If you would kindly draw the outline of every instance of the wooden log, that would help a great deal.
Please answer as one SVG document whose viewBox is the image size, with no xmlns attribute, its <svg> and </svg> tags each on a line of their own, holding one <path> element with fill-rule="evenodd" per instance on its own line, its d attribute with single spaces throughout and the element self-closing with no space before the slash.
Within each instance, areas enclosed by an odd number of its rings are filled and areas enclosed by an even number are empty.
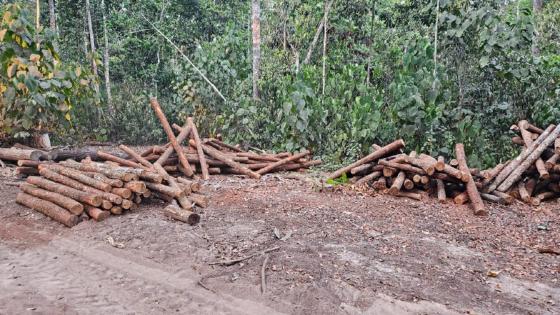
<svg viewBox="0 0 560 315">
<path fill-rule="evenodd" d="M 110 184 L 105 182 L 96 180 L 96 179 L 91 177 L 76 170 L 59 165 L 51 164 L 53 165 L 40 165 L 38 169 L 46 168 L 62 175 L 66 176 L 79 182 L 85 185 L 87 185 L 106 192 L 110 192 L 112 188 Z"/>
<path fill-rule="evenodd" d="M 177 154 L 181 165 L 185 170 L 185 175 L 191 178 L 194 174 L 191 167 L 184 154 L 183 150 L 177 140 L 156 98 L 150 98 L 150 103 L 156 115 L 160 121 L 163 128 L 173 148 Z"/>
<path fill-rule="evenodd" d="M 174 198 L 165 194 L 155 191 L 153 192 L 152 193 L 153 197 L 157 198 L 158 199 L 162 200 L 168 203 L 173 202 L 174 202 Z"/>
<path fill-rule="evenodd" d="M 0 148 L 0 159 L 6 161 L 30 160 L 38 161 L 44 159 L 48 156 L 45 152 L 38 150 L 27 149 L 9 148 Z"/>
<path fill-rule="evenodd" d="M 466 191 L 456 195 L 453 199 L 455 204 L 460 205 L 466 204 L 469 200 L 469 196 L 467 192 Z"/>
<path fill-rule="evenodd" d="M 106 161 L 109 161 L 117 163 L 118 165 L 130 167 L 135 168 L 141 168 L 150 169 L 137 163 L 129 160 L 123 159 L 119 157 L 113 155 L 99 150 L 98 152 L 97 150 L 97 155 L 102 159 Z"/>
<path fill-rule="evenodd" d="M 133 199 L 132 199 L 135 204 L 140 204 L 142 201 L 142 195 L 139 193 L 135 193 L 133 197 Z"/>
<path fill-rule="evenodd" d="M 153 191 L 156 191 L 167 195 L 171 197 L 178 198 L 176 197 L 184 196 L 184 191 L 181 189 L 168 186 L 162 184 L 158 184 L 152 183 L 147 182 L 146 185 L 147 188 Z"/>
<path fill-rule="evenodd" d="M 560 159 L 560 154 L 555 153 L 545 162 L 545 166 L 547 170 L 552 170 L 556 164 L 557 164 Z"/>
<path fill-rule="evenodd" d="M 382 171 L 383 172 L 383 176 L 389 178 L 394 176 L 397 172 L 397 170 L 396 169 L 391 167 L 385 166 Z"/>
<path fill-rule="evenodd" d="M 125 210 L 131 209 L 134 203 L 132 203 L 134 202 L 128 199 L 123 199 L 122 203 L 120 204 L 120 208 L 121 207 Z"/>
<path fill-rule="evenodd" d="M 49 201 L 57 205 L 66 209 L 71 213 L 75 215 L 79 215 L 83 213 L 84 207 L 81 203 L 71 198 L 65 196 L 61 194 L 42 189 L 27 183 L 22 183 L 19 187 L 21 191 L 38 198 Z"/>
<path fill-rule="evenodd" d="M 154 154 L 154 148 L 158 146 L 150 146 L 140 153 L 140 156 L 144 157 L 144 158 L 153 154 Z"/>
<path fill-rule="evenodd" d="M 180 183 L 190 186 L 192 192 L 199 192 L 201 189 L 201 184 L 195 181 L 189 180 L 178 176 L 177 181 Z"/>
<path fill-rule="evenodd" d="M 211 142 L 215 143 L 222 147 L 230 150 L 234 152 L 244 152 L 240 148 L 230 145 L 221 141 L 222 140 L 216 139 L 211 139 Z"/>
<path fill-rule="evenodd" d="M 47 161 L 25 160 L 18 160 L 17 163 L 18 166 L 25 167 L 32 167 L 37 168 L 39 164 L 50 163 L 52 162 Z"/>
<path fill-rule="evenodd" d="M 434 165 L 435 170 L 440 172 L 444 171 L 445 167 L 445 158 L 442 156 L 438 156 L 438 158 L 435 164 Z"/>
<path fill-rule="evenodd" d="M 540 204 L 540 200 L 537 199 L 539 198 L 533 198 L 526 188 L 525 182 L 521 181 L 518 184 L 518 190 L 521 200 L 526 203 L 534 206 L 538 206 Z"/>
<path fill-rule="evenodd" d="M 250 152 L 239 152 L 234 155 L 241 157 L 245 157 L 248 158 L 252 160 L 267 162 L 275 162 L 280 160 L 280 158 L 273 156 L 258 154 Z"/>
<path fill-rule="evenodd" d="M 491 193 L 491 194 L 496 196 L 500 198 L 505 204 L 509 204 L 508 205 L 513 203 L 515 198 L 509 194 L 498 191 L 495 190 L 495 191 Z"/>
<path fill-rule="evenodd" d="M 209 167 L 208 170 L 210 175 L 216 175 L 221 174 L 221 169 L 217 167 Z"/>
<path fill-rule="evenodd" d="M 142 193 L 147 190 L 147 188 L 145 182 L 139 181 L 133 181 L 126 183 L 124 187 L 130 190 L 135 193 Z"/>
<path fill-rule="evenodd" d="M 72 214 L 65 209 L 49 201 L 38 198 L 23 192 L 19 192 L 16 197 L 16 201 L 17 203 L 25 206 L 42 213 L 52 219 L 69 227 L 75 226 L 78 222 L 78 216 Z"/>
<path fill-rule="evenodd" d="M 506 205 L 507 203 L 501 198 L 493 194 L 480 193 L 481 197 L 481 198 L 487 201 L 495 203 L 502 204 Z"/>
<path fill-rule="evenodd" d="M 430 182 L 430 177 L 424 175 L 422 176 L 421 177 L 421 178 L 420 182 L 425 185 L 429 184 Z"/>
<path fill-rule="evenodd" d="M 178 126 L 177 127 L 179 131 L 179 135 L 177 137 L 177 143 L 180 145 L 187 139 L 191 132 L 191 128 L 189 127 L 188 122 L 186 122 L 184 127 L 182 128 Z M 161 154 L 160 156 L 155 163 L 163 166 L 172 154 L 174 152 L 174 148 L 170 144 Z M 185 172 L 189 172 L 186 169 Z"/>
<path fill-rule="evenodd" d="M 347 173 L 353 168 L 357 167 L 366 163 L 369 163 L 379 159 L 391 153 L 399 150 L 405 146 L 404 140 L 400 139 L 396 141 L 379 149 L 363 158 L 351 164 L 336 171 L 329 175 L 327 179 L 335 179 L 341 176 L 342 174 Z"/>
<path fill-rule="evenodd" d="M 375 164 L 376 163 L 367 163 L 351 169 L 350 172 L 353 175 L 359 174 L 360 173 L 369 171 Z"/>
<path fill-rule="evenodd" d="M 37 168 L 33 167 L 16 167 L 16 174 L 21 175 L 26 175 L 24 176 L 33 175 L 39 175 Z"/>
<path fill-rule="evenodd" d="M 200 220 L 200 216 L 197 214 L 187 210 L 178 207 L 174 205 L 168 205 L 164 210 L 164 215 L 165 215 L 176 220 L 186 223 L 190 225 L 194 225 L 198 223 Z"/>
<path fill-rule="evenodd" d="M 404 188 L 408 190 L 412 190 L 415 186 L 413 181 L 407 178 L 406 180 L 405 178 L 404 185 L 403 183 Z"/>
<path fill-rule="evenodd" d="M 109 210 L 114 206 L 113 203 L 107 200 L 102 200 L 101 208 L 105 210 Z"/>
<path fill-rule="evenodd" d="M 539 205 L 542 201 L 554 198 L 559 195 L 557 194 L 559 193 L 551 191 L 548 191 L 540 193 L 539 194 L 535 196 L 535 199 L 539 200 Z"/>
<path fill-rule="evenodd" d="M 191 133 L 196 146 L 199 159 L 201 168 L 202 178 L 204 180 L 208 180 L 209 178 L 208 165 L 207 165 L 203 149 L 202 148 L 202 143 L 195 124 L 194 123 L 192 117 L 188 117 L 187 122 L 191 129 Z"/>
<path fill-rule="evenodd" d="M 446 197 L 445 185 L 442 179 L 436 179 L 437 187 L 437 197 L 439 201 L 443 203 L 446 202 L 447 196 Z"/>
<path fill-rule="evenodd" d="M 130 156 L 136 161 L 145 167 L 149 169 L 153 169 L 153 167 L 152 163 L 147 160 L 135 151 L 127 146 L 122 144 L 118 146 L 120 147 L 119 148 Z"/>
<path fill-rule="evenodd" d="M 551 131 L 549 135 L 545 134 L 548 129 L 543 132 L 540 137 L 527 148 L 524 152 L 529 152 L 524 160 L 518 164 L 497 188 L 499 191 L 505 192 L 520 179 L 523 174 L 530 166 L 534 164 L 536 160 L 540 157 L 543 151 L 551 144 L 556 140 L 560 134 L 560 125 L 559 125 Z M 539 139 L 544 136 L 544 140 L 543 138 L 539 143 Z"/>
<path fill-rule="evenodd" d="M 76 160 L 76 161 L 81 160 L 88 158 L 95 161 L 103 160 L 97 155 L 97 149 L 91 148 L 79 148 L 81 149 L 61 150 L 55 150 L 51 152 L 56 156 L 55 161 L 61 161 L 69 159 Z M 116 153 L 114 155 L 121 158 L 126 158 L 126 154 Z"/>
<path fill-rule="evenodd" d="M 31 184 L 49 191 L 57 193 L 81 202 L 92 206 L 97 207 L 101 205 L 102 201 L 101 195 L 93 194 L 84 192 L 55 182 L 47 179 L 35 176 L 31 176 L 27 178 L 27 183 Z"/>
<path fill-rule="evenodd" d="M 93 172 L 102 174 L 107 177 L 115 179 L 119 179 L 126 182 L 133 180 L 138 180 L 138 175 L 129 172 L 122 168 L 114 168 L 104 164 L 94 163 L 79 163 L 75 161 L 68 160 L 58 163 L 61 165 L 78 170 L 85 172 Z"/>
<path fill-rule="evenodd" d="M 409 164 L 401 163 L 396 163 L 389 161 L 384 160 L 380 160 L 377 162 L 381 165 L 411 173 L 422 175 L 426 175 L 426 173 L 423 169 L 413 166 Z"/>
<path fill-rule="evenodd" d="M 554 143 L 554 150 L 555 154 L 560 155 L 560 138 L 557 138 Z"/>
<path fill-rule="evenodd" d="M 254 172 L 229 158 L 221 152 L 207 145 L 202 144 L 202 147 L 205 153 L 212 157 L 225 163 L 233 169 L 243 174 L 256 179 L 259 179 L 261 175 L 260 173 Z"/>
<path fill-rule="evenodd" d="M 459 143 L 456 146 L 456 157 L 459 162 L 459 170 L 464 173 L 468 174 L 468 180 L 466 183 L 466 189 L 470 200 L 474 210 L 475 215 L 487 215 L 488 213 L 481 198 L 477 187 L 471 175 L 466 161 L 466 157 L 463 144 Z"/>
<path fill-rule="evenodd" d="M 409 163 L 424 170 L 425 174 L 430 175 L 430 176 L 434 174 L 436 170 L 435 165 L 438 161 L 433 158 L 422 153 L 419 157 L 415 158 L 410 158 L 406 161 Z"/>
<path fill-rule="evenodd" d="M 124 185 L 123 181 L 119 179 L 113 179 L 109 178 L 102 174 L 94 172 L 83 172 L 84 174 L 93 178 L 97 180 L 108 184 L 114 187 L 118 188 L 122 188 Z"/>
<path fill-rule="evenodd" d="M 89 216 L 90 217 L 95 220 L 95 221 L 100 222 L 106 219 L 110 216 L 111 213 L 108 211 L 101 210 L 101 209 L 90 206 L 86 206 L 86 211 Z"/>
<path fill-rule="evenodd" d="M 397 195 L 401 190 L 403 185 L 406 178 L 406 174 L 404 171 L 400 171 L 389 189 L 388 193 L 392 195 Z"/>
<path fill-rule="evenodd" d="M 280 160 L 280 161 L 275 162 L 271 163 L 267 166 L 257 171 L 258 174 L 263 175 L 274 170 L 279 167 L 288 163 L 292 161 L 295 161 L 306 156 L 310 154 L 310 151 L 306 150 L 305 151 L 291 156 Z"/>
<path fill-rule="evenodd" d="M 129 199 L 132 195 L 132 191 L 130 189 L 126 188 L 113 188 L 111 192 L 125 199 Z"/>
<path fill-rule="evenodd" d="M 378 178 L 383 174 L 379 171 L 375 171 L 363 177 L 354 184 L 357 185 L 363 185 L 369 183 L 369 182 Z"/>
<path fill-rule="evenodd" d="M 484 172 L 483 176 L 484 178 L 483 182 L 483 186 L 485 186 L 489 185 L 500 172 L 506 167 L 509 162 L 510 161 L 507 162 L 502 164 L 502 163 L 497 165 L 492 169 L 485 172 Z"/>
<path fill-rule="evenodd" d="M 191 193 L 187 198 L 197 205 L 203 208 L 205 208 L 208 206 L 209 202 L 209 198 L 206 196 L 201 194 L 195 193 Z"/>
<path fill-rule="evenodd" d="M 537 180 L 530 178 L 530 180 L 529 178 L 525 184 L 525 186 L 529 195 L 532 196 L 536 189 L 537 185 Z"/>
<path fill-rule="evenodd" d="M 521 169 L 520 167 L 523 162 L 527 160 L 530 155 L 533 154 L 536 149 L 541 146 L 545 140 L 549 138 L 549 137 L 554 130 L 556 134 L 555 127 L 551 125 L 528 147 L 519 155 L 513 160 L 497 175 L 492 184 L 488 187 L 487 192 L 491 192 L 497 189 L 510 175 L 514 174 L 514 177 L 518 177 L 519 172 L 516 169 L 520 169 L 522 174 L 526 169 Z M 510 186 L 514 184 L 510 181 L 503 187 L 507 186 L 512 187 Z M 536 151 L 536 154 L 540 155 L 541 152 Z M 504 192 L 508 189 L 499 189 Z M 560 125 L 558 128 L 558 132 L 560 132 Z"/>
<path fill-rule="evenodd" d="M 532 134 L 531 132 L 527 130 L 528 126 L 527 127 L 528 123 L 526 120 L 521 120 L 518 124 L 519 129 L 522 137 L 524 141 L 526 147 L 528 147 L 533 143 Z M 546 169 L 544 161 L 539 157 L 535 162 L 535 165 L 539 174 L 541 179 L 546 179 L 550 177 L 550 175 L 547 169 Z"/>
<path fill-rule="evenodd" d="M 121 215 L 123 212 L 123 208 L 119 206 L 115 206 L 110 209 L 110 213 L 114 215 Z"/>
<path fill-rule="evenodd" d="M 54 181 L 75 189 L 99 195 L 101 198 L 109 201 L 116 204 L 120 204 L 122 202 L 122 198 L 120 196 L 107 192 L 102 191 L 98 189 L 85 185 L 75 180 L 68 177 L 55 172 L 47 168 L 40 168 L 39 173 L 40 171 L 41 176 Z"/>
<path fill-rule="evenodd" d="M 413 199 L 418 201 L 422 200 L 422 194 L 413 192 L 405 192 L 401 191 L 395 196 L 399 197 L 403 197 Z"/>
<path fill-rule="evenodd" d="M 414 183 L 419 184 L 421 183 L 422 176 L 418 174 L 414 174 L 412 178 Z"/>
<path fill-rule="evenodd" d="M 377 190 L 386 190 L 387 188 L 387 181 L 385 177 L 381 177 L 373 184 L 373 188 Z"/>
<path fill-rule="evenodd" d="M 449 163 L 450 166 L 456 168 L 458 167 L 459 163 L 457 159 L 451 159 Z"/>
</svg>

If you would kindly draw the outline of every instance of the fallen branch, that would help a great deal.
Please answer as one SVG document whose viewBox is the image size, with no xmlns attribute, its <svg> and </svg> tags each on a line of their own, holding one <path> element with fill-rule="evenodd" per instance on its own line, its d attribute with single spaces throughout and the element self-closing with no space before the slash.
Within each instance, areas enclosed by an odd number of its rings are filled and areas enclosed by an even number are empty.
<svg viewBox="0 0 560 315">
<path fill-rule="evenodd" d="M 230 260 L 221 261 L 213 262 L 209 263 L 209 265 L 215 265 L 230 266 L 238 263 L 252 258 L 260 254 L 264 254 L 281 249 L 277 246 L 275 247 L 269 248 L 259 252 L 257 252 L 241 258 Z"/>
</svg>

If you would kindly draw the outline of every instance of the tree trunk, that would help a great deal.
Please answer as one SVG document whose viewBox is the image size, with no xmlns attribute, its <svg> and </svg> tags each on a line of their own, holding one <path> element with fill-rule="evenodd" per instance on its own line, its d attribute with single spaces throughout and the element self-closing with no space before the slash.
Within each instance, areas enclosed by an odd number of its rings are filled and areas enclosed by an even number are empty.
<svg viewBox="0 0 560 315">
<path fill-rule="evenodd" d="M 57 33 L 56 21 L 55 4 L 55 0 L 49 0 L 48 3 L 49 9 L 50 27 L 53 31 Z"/>
<path fill-rule="evenodd" d="M 252 7 L 251 5 L 252 13 L 252 48 L 253 46 L 252 54 L 253 62 L 252 60 L 253 70 L 253 99 L 256 100 L 260 99 L 259 88 L 260 69 L 261 49 L 260 24 L 260 0 L 252 0 Z"/>
<path fill-rule="evenodd" d="M 35 150 L 28 150 L 13 148 L 0 148 L 0 159 L 7 161 L 28 160 L 32 160 L 37 161 L 46 157 L 46 155 L 43 151 Z"/>
<path fill-rule="evenodd" d="M 41 16 L 40 7 L 40 0 L 36 0 L 36 29 L 38 30 L 40 26 L 40 14 Z"/>
<path fill-rule="evenodd" d="M 94 194 L 84 192 L 61 184 L 46 179 L 41 177 L 36 176 L 32 176 L 27 179 L 27 183 L 31 184 L 52 192 L 55 192 L 73 199 L 92 206 L 97 207 L 102 204 L 102 199 L 100 195 Z"/>
<path fill-rule="evenodd" d="M 532 48 L 532 52 L 534 56 L 538 56 L 540 55 L 539 40 L 539 32 L 537 20 L 540 16 L 542 12 L 543 4 L 543 0 L 533 0 L 533 11 L 534 31 Z"/>
<path fill-rule="evenodd" d="M 110 80 L 109 57 L 109 46 L 107 30 L 105 1 L 103 0 L 101 1 L 102 11 L 102 18 L 104 37 L 104 74 L 107 99 L 108 110 L 111 117 L 113 116 L 114 112 L 112 101 L 111 87 Z"/>
<path fill-rule="evenodd" d="M 200 217 L 199 215 L 187 210 L 183 209 L 180 208 L 174 205 L 168 205 L 164 210 L 164 214 L 167 216 L 179 221 L 187 223 L 190 225 L 194 225 L 198 223 L 200 221 Z"/>
<path fill-rule="evenodd" d="M 326 55 L 327 51 L 327 43 L 328 21 L 328 17 L 329 7 L 330 5 L 325 2 L 324 10 L 324 14 L 323 41 L 323 51 L 322 62 L 323 60 L 322 69 L 322 93 L 323 97 L 325 95 L 326 81 L 326 67 L 327 59 Z"/>
<path fill-rule="evenodd" d="M 38 198 L 52 202 L 57 205 L 66 209 L 72 213 L 72 214 L 79 215 L 84 212 L 84 206 L 79 202 L 73 199 L 57 193 L 48 191 L 34 186 L 27 183 L 22 183 L 20 186 L 20 190 L 30 195 L 34 196 Z"/>
<path fill-rule="evenodd" d="M 28 194 L 20 192 L 16 197 L 16 202 L 44 214 L 52 219 L 69 227 L 75 226 L 78 222 L 78 217 L 72 214 L 63 208 L 49 201 L 44 200 L 40 199 Z"/>
<path fill-rule="evenodd" d="M 97 65 L 95 61 L 95 56 L 96 50 L 94 38 L 94 34 L 90 7 L 90 2 L 89 0 L 85 0 L 85 5 L 87 22 L 89 37 L 89 41 L 91 53 L 92 70 L 93 74 L 97 77 L 98 73 L 97 69 Z M 98 93 L 99 92 L 97 84 L 96 85 L 96 93 Z"/>
</svg>

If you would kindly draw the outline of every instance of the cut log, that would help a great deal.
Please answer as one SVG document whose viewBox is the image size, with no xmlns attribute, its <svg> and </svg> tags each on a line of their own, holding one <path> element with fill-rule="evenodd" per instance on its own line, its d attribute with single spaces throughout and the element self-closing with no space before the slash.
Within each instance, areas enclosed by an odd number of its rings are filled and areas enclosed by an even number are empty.
<svg viewBox="0 0 560 315">
<path fill-rule="evenodd" d="M 506 203 L 504 204 L 508 204 L 508 205 L 513 203 L 515 198 L 509 194 L 505 193 L 496 190 L 491 194 L 498 197 Z"/>
<path fill-rule="evenodd" d="M 221 174 L 221 169 L 217 167 L 210 167 L 209 169 L 208 167 L 209 174 L 212 175 L 217 175 Z"/>
<path fill-rule="evenodd" d="M 554 150 L 555 154 L 560 155 L 560 138 L 557 138 L 554 143 Z"/>
<path fill-rule="evenodd" d="M 261 174 L 254 172 L 231 159 L 218 150 L 207 145 L 202 144 L 202 147 L 205 153 L 212 157 L 225 163 L 233 169 L 243 174 L 253 178 L 258 179 L 261 177 Z"/>
<path fill-rule="evenodd" d="M 381 177 L 373 184 L 373 188 L 377 190 L 386 190 L 387 188 L 387 181 L 385 177 Z"/>
<path fill-rule="evenodd" d="M 202 143 L 195 124 L 194 123 L 192 117 L 188 117 L 187 122 L 191 128 L 191 133 L 196 146 L 199 159 L 201 168 L 202 179 L 204 180 L 208 180 L 209 178 L 208 165 L 207 165 L 203 149 L 202 148 Z"/>
<path fill-rule="evenodd" d="M 442 156 L 438 156 L 437 162 L 434 165 L 435 170 L 439 171 L 440 172 L 444 171 L 445 165 L 445 158 Z"/>
<path fill-rule="evenodd" d="M 408 164 L 402 163 L 396 163 L 389 161 L 384 160 L 380 160 L 377 162 L 381 165 L 411 173 L 422 175 L 426 175 L 426 172 L 422 169 Z"/>
<path fill-rule="evenodd" d="M 113 188 L 111 192 L 125 199 L 129 199 L 132 195 L 132 191 L 130 189 L 126 188 Z"/>
<path fill-rule="evenodd" d="M 286 158 L 276 162 L 274 162 L 263 168 L 258 170 L 257 173 L 261 175 L 265 174 L 273 170 L 278 167 L 279 167 L 292 161 L 295 161 L 306 156 L 310 154 L 309 150 L 305 150 L 305 151 Z"/>
<path fill-rule="evenodd" d="M 201 190 L 201 186 L 200 183 L 180 177 L 178 177 L 177 180 L 180 183 L 190 186 L 192 192 L 198 192 Z"/>
<path fill-rule="evenodd" d="M 107 210 L 109 210 L 114 206 L 113 203 L 107 200 L 102 200 L 101 208 Z"/>
<path fill-rule="evenodd" d="M 393 177 L 397 172 L 398 171 L 394 168 L 386 166 L 384 166 L 382 172 L 384 177 L 389 178 Z"/>
<path fill-rule="evenodd" d="M 367 163 L 362 165 L 351 169 L 350 172 L 352 175 L 356 175 L 360 173 L 369 171 L 375 164 L 376 163 Z"/>
<path fill-rule="evenodd" d="M 435 165 L 438 161 L 433 158 L 424 154 L 422 154 L 416 158 L 408 158 L 407 161 L 409 163 L 424 170 L 425 174 L 430 175 L 430 176 L 434 174 L 436 169 L 435 170 Z"/>
<path fill-rule="evenodd" d="M 184 153 L 173 132 L 156 98 L 150 98 L 150 103 L 164 130 L 173 148 L 178 156 L 181 166 L 186 170 L 185 175 L 189 177 L 193 177 L 193 171 L 189 163 L 186 158 Z"/>
<path fill-rule="evenodd" d="M 518 177 L 519 172 L 517 171 L 522 163 L 527 160 L 530 155 L 548 138 L 555 129 L 553 125 L 551 125 L 528 147 L 519 155 L 513 160 L 497 175 L 492 184 L 488 187 L 487 192 L 491 192 L 497 189 L 508 177 L 514 173 L 514 177 Z M 505 185 L 511 187 L 512 183 L 508 183 Z M 499 189 L 504 192 L 508 189 Z M 558 128 L 558 132 L 560 132 L 560 125 Z M 522 173 L 527 169 L 524 169 L 520 172 Z M 541 151 L 536 153 L 540 155 Z M 553 137 L 552 141 L 555 139 Z"/>
<path fill-rule="evenodd" d="M 20 204 L 42 213 L 52 219 L 69 227 L 73 227 L 77 224 L 79 219 L 76 215 L 72 214 L 65 209 L 49 201 L 41 199 L 25 193 L 21 192 L 16 195 L 16 202 Z"/>
<path fill-rule="evenodd" d="M 446 202 L 447 196 L 446 197 L 445 185 L 442 179 L 436 179 L 437 187 L 437 197 L 439 201 L 443 203 Z"/>
<path fill-rule="evenodd" d="M 88 215 L 96 221 L 100 222 L 106 219 L 110 216 L 111 213 L 109 211 L 105 211 L 95 207 L 87 206 L 86 207 L 86 211 Z"/>
<path fill-rule="evenodd" d="M 203 208 L 205 208 L 207 207 L 209 203 L 209 198 L 206 196 L 201 194 L 195 193 L 191 193 L 187 198 L 197 205 Z"/>
<path fill-rule="evenodd" d="M 415 186 L 413 181 L 409 179 L 405 179 L 404 184 L 403 183 L 404 188 L 408 190 L 412 190 Z"/>
<path fill-rule="evenodd" d="M 124 182 L 118 179 L 113 179 L 109 178 L 102 174 L 94 172 L 83 172 L 84 174 L 93 178 L 97 180 L 108 184 L 112 186 L 113 187 L 120 188 L 124 186 Z"/>
<path fill-rule="evenodd" d="M 48 191 L 26 183 L 22 183 L 19 187 L 21 191 L 38 198 L 49 201 L 57 205 L 66 209 L 71 213 L 75 215 L 79 215 L 83 213 L 84 207 L 81 203 L 73 199 L 60 194 L 55 192 Z"/>
<path fill-rule="evenodd" d="M 141 164 L 145 167 L 149 169 L 153 169 L 153 167 L 152 163 L 147 160 L 135 151 L 127 146 L 122 144 L 118 146 L 120 147 L 119 148 L 130 156 L 136 161 Z"/>
<path fill-rule="evenodd" d="M 30 160 L 34 160 L 37 161 L 42 159 L 46 159 L 48 155 L 45 152 L 38 150 L 22 149 L 14 148 L 0 148 L 0 159 L 6 161 Z"/>
<path fill-rule="evenodd" d="M 400 139 L 396 141 L 379 149 L 363 158 L 351 164 L 336 171 L 329 175 L 327 179 L 335 179 L 341 176 L 342 174 L 347 173 L 353 168 L 357 167 L 366 163 L 369 163 L 379 159 L 391 153 L 399 150 L 405 146 L 404 140 Z"/>
<path fill-rule="evenodd" d="M 405 192 L 401 191 L 395 196 L 400 197 L 404 197 L 412 199 L 419 201 L 422 200 L 422 194 L 413 192 Z"/>
<path fill-rule="evenodd" d="M 119 206 L 115 206 L 110 209 L 110 213 L 114 215 L 121 215 L 123 212 L 123 208 Z"/>
<path fill-rule="evenodd" d="M 556 164 L 557 164 L 560 159 L 560 154 L 556 153 L 555 153 L 545 162 L 545 166 L 548 171 L 552 170 Z"/>
<path fill-rule="evenodd" d="M 112 188 L 110 184 L 105 182 L 96 180 L 96 179 L 91 177 L 76 170 L 69 168 L 64 167 L 60 165 L 52 164 L 53 165 L 46 164 L 48 165 L 40 165 L 39 170 L 46 168 L 62 175 L 66 176 L 79 182 L 85 185 L 87 185 L 106 192 L 110 192 Z"/>
<path fill-rule="evenodd" d="M 361 185 L 366 184 L 375 179 L 379 178 L 382 174 L 380 171 L 375 171 L 363 177 L 355 183 L 355 185 Z"/>
<path fill-rule="evenodd" d="M 191 128 L 189 127 L 188 122 L 186 122 L 184 127 L 182 128 L 178 126 L 179 130 L 179 134 L 176 139 L 178 144 L 180 145 L 187 139 L 191 132 Z M 157 160 L 155 163 L 163 166 L 172 154 L 174 151 L 174 147 L 170 145 L 161 153 L 161 155 Z"/>
<path fill-rule="evenodd" d="M 459 170 L 464 173 L 468 174 L 468 180 L 466 183 L 466 189 L 470 200 L 474 210 L 475 215 L 487 215 L 488 213 L 481 198 L 477 187 L 471 175 L 466 161 L 466 157 L 463 144 L 459 143 L 456 146 L 456 157 L 459 162 Z"/>
<path fill-rule="evenodd" d="M 520 179 L 523 174 L 530 166 L 534 164 L 536 160 L 540 157 L 543 151 L 556 140 L 560 134 L 560 125 L 559 125 L 551 131 L 549 135 L 545 134 L 548 129 L 543 132 L 540 137 L 527 148 L 524 152 L 531 151 L 525 155 L 527 155 L 525 159 L 516 166 L 497 188 L 499 190 L 503 192 L 507 191 L 511 187 Z M 539 143 L 539 141 L 544 135 L 544 138 Z"/>
<path fill-rule="evenodd" d="M 521 120 L 518 124 L 519 129 L 522 137 L 527 148 L 533 143 L 532 135 L 534 135 L 529 131 L 527 130 L 528 126 L 528 122 L 525 120 Z M 545 164 L 543 160 L 539 157 L 535 162 L 535 165 L 540 176 L 540 178 L 545 179 L 549 179 L 550 175 L 545 166 Z"/>
<path fill-rule="evenodd" d="M 406 174 L 404 171 L 400 171 L 397 176 L 392 185 L 389 189 L 388 193 L 392 195 L 397 195 L 401 190 L 403 185 L 406 178 Z"/>
<path fill-rule="evenodd" d="M 499 197 L 494 194 L 491 194 L 481 193 L 481 198 L 487 201 L 495 203 L 507 205 L 507 204 L 503 199 Z"/>
<path fill-rule="evenodd" d="M 18 166 L 25 167 L 32 167 L 37 168 L 39 164 L 50 163 L 52 162 L 45 161 L 27 160 L 18 160 L 17 163 Z"/>
<path fill-rule="evenodd" d="M 121 158 L 105 152 L 101 151 L 97 151 L 98 158 L 108 161 L 114 162 L 121 166 L 125 166 L 135 168 L 147 168 L 135 162 Z"/>
<path fill-rule="evenodd" d="M 135 193 L 142 193 L 147 190 L 147 188 L 145 182 L 139 181 L 132 181 L 125 184 L 124 187 L 130 190 Z"/>
<path fill-rule="evenodd" d="M 84 192 L 49 180 L 41 177 L 32 176 L 27 178 L 27 183 L 34 185 L 49 191 L 58 193 L 65 196 L 89 205 L 96 207 L 100 206 L 102 202 L 101 196 L 94 194 Z"/>
<path fill-rule="evenodd" d="M 449 161 L 449 165 L 452 167 L 457 168 L 459 164 L 458 160 L 456 159 L 452 159 Z"/>
<path fill-rule="evenodd" d="M 455 196 L 454 199 L 453 198 L 455 204 L 460 205 L 466 204 L 469 200 L 469 197 L 467 192 L 465 191 Z"/>
<path fill-rule="evenodd" d="M 164 214 L 169 217 L 182 222 L 186 223 L 190 225 L 194 225 L 198 223 L 200 220 L 200 216 L 197 214 L 187 210 L 178 207 L 174 205 L 168 205 L 164 210 Z"/>
<path fill-rule="evenodd" d="M 222 147 L 230 150 L 234 152 L 244 152 L 240 148 L 230 145 L 221 141 L 222 140 L 214 139 L 210 139 L 210 141 L 215 143 Z"/>
</svg>

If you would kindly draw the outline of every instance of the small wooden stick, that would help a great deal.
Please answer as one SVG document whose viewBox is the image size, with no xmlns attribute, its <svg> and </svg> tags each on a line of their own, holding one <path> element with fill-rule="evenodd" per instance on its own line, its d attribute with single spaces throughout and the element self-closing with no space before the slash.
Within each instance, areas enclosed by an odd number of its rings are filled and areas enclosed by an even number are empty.
<svg viewBox="0 0 560 315">
<path fill-rule="evenodd" d="M 266 270 L 266 266 L 269 259 L 269 255 L 265 253 L 265 257 L 261 268 L 261 292 L 263 295 L 266 291 L 266 274 L 265 276 Z"/>
</svg>

